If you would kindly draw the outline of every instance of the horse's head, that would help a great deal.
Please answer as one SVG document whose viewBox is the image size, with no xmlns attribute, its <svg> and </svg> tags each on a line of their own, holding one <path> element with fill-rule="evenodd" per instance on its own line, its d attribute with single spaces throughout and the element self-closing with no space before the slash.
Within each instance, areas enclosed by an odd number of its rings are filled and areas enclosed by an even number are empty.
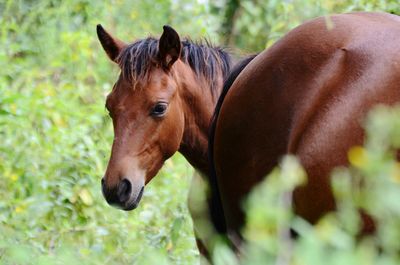
<svg viewBox="0 0 400 265">
<path fill-rule="evenodd" d="M 180 65 L 181 42 L 177 33 L 170 26 L 164 26 L 164 31 L 159 41 L 151 38 L 139 41 L 129 45 L 113 37 L 98 24 L 97 33 L 100 41 L 109 58 L 120 66 L 121 73 L 106 101 L 106 106 L 113 121 L 114 133 L 114 138 L 111 155 L 105 175 L 102 181 L 102 188 L 104 196 L 109 204 L 128 210 L 136 208 L 142 196 L 144 187 L 157 173 L 166 159 L 173 155 L 179 148 L 182 139 L 184 128 L 184 117 L 181 108 L 181 101 L 180 96 L 177 92 L 177 81 L 172 72 Z"/>
</svg>

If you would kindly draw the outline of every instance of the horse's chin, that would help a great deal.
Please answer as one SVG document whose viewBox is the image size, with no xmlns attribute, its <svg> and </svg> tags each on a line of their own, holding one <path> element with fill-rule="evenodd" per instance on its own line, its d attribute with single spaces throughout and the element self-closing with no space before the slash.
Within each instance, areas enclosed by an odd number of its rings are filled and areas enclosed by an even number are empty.
<svg viewBox="0 0 400 265">
<path fill-rule="evenodd" d="M 120 209 L 126 211 L 131 211 L 137 208 L 138 206 L 138 204 L 132 204 L 128 205 L 123 208 Z"/>
<path fill-rule="evenodd" d="M 127 202 L 125 204 L 121 209 L 125 211 L 129 211 L 133 210 L 137 208 L 143 195 L 144 189 L 144 185 L 140 190 L 137 196 L 134 196 Z"/>
</svg>

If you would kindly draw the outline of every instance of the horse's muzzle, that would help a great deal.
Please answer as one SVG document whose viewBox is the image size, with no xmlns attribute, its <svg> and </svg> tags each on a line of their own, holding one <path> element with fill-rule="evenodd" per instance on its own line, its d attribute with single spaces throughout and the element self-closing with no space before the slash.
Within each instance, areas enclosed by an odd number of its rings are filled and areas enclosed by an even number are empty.
<svg viewBox="0 0 400 265">
<path fill-rule="evenodd" d="M 104 178 L 103 177 L 101 181 L 102 187 L 102 191 L 103 195 L 108 203 L 109 204 L 117 208 L 127 211 L 135 209 L 138 205 L 142 197 L 144 189 L 144 184 L 138 185 L 132 185 L 132 182 L 126 178 L 121 181 L 117 186 L 110 188 L 106 186 Z"/>
</svg>

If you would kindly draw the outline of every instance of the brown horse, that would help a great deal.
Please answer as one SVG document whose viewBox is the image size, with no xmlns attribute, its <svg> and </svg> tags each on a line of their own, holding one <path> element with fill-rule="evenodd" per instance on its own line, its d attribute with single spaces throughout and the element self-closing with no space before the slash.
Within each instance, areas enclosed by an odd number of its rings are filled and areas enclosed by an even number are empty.
<svg viewBox="0 0 400 265">
<path fill-rule="evenodd" d="M 363 142 L 363 132 L 358 122 L 373 105 L 380 102 L 390 104 L 400 101 L 400 94 L 395 89 L 399 80 L 399 19 L 393 15 L 362 13 L 332 16 L 333 28 L 328 28 L 323 18 L 313 20 L 294 30 L 268 50 L 260 54 L 245 68 L 252 58 L 245 61 L 236 68 L 227 82 L 216 112 L 215 127 L 215 139 L 209 144 L 216 147 L 211 152 L 217 175 L 210 174 L 211 193 L 210 208 L 211 218 L 217 231 L 224 233 L 228 229 L 238 233 L 243 222 L 240 201 L 277 163 L 283 154 L 292 153 L 299 156 L 309 175 L 308 186 L 295 192 L 295 204 L 297 213 L 313 223 L 326 212 L 334 209 L 335 205 L 329 186 L 329 172 L 335 166 L 347 164 L 346 154 L 348 147 Z M 181 40 L 175 31 L 166 25 L 160 40 L 151 38 L 140 40 L 128 45 L 107 33 L 102 27 L 98 25 L 97 32 L 101 43 L 111 60 L 117 63 L 122 70 L 119 78 L 107 99 L 106 106 L 113 120 L 115 138 L 108 167 L 102 182 L 103 193 L 108 203 L 126 210 L 137 208 L 145 186 L 155 175 L 165 160 L 179 150 L 193 166 L 204 176 L 209 175 L 207 153 L 209 122 L 224 80 L 230 70 L 230 56 L 221 49 Z"/>
<path fill-rule="evenodd" d="M 257 183 L 261 181 L 277 164 L 284 154 L 295 154 L 300 160 L 308 175 L 307 185 L 294 191 L 294 205 L 296 213 L 311 223 L 315 223 L 324 214 L 335 209 L 335 203 L 330 184 L 330 173 L 333 168 L 348 164 L 347 152 L 351 146 L 363 144 L 364 132 L 360 124 L 366 114 L 374 105 L 381 103 L 390 105 L 400 102 L 400 18 L 394 15 L 379 13 L 354 13 L 329 16 L 329 24 L 325 18 L 314 19 L 294 29 L 270 48 L 260 54 L 246 66 L 239 75 L 238 71 L 231 79 L 238 78 L 227 85 L 219 102 L 214 119 L 212 138 L 210 140 L 212 162 L 215 166 L 214 179 L 211 183 L 217 183 L 221 199 L 224 212 L 227 230 L 240 235 L 240 230 L 244 222 L 244 215 L 241 208 L 241 201 Z M 363 215 L 365 233 L 373 229 L 371 221 L 367 215 Z"/>
<path fill-rule="evenodd" d="M 102 191 L 107 202 L 124 210 L 131 210 L 137 207 L 144 191 L 144 187 L 157 173 L 165 161 L 177 151 L 181 152 L 193 167 L 203 175 L 208 175 L 208 138 L 209 126 L 216 102 L 222 88 L 223 81 L 229 72 L 231 63 L 229 54 L 222 49 L 208 44 L 196 43 L 186 40 L 181 41 L 177 33 L 170 26 L 164 26 L 164 31 L 160 39 L 150 38 L 139 40 L 129 45 L 113 37 L 98 24 L 97 33 L 100 41 L 109 58 L 120 66 L 121 73 L 106 101 L 106 106 L 112 119 L 115 134 L 111 155 L 105 175 L 102 181 Z M 221 211 L 215 210 L 215 219 L 222 220 Z M 191 211 L 195 216 L 197 211 Z M 219 202 L 211 205 L 220 205 Z"/>
</svg>

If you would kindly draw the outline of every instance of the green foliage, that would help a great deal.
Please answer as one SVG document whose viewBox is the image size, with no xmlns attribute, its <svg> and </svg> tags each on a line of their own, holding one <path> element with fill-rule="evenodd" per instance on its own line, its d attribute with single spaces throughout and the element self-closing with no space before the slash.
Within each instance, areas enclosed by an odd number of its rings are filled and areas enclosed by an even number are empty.
<svg viewBox="0 0 400 265">
<path fill-rule="evenodd" d="M 16 0 L 2 0 L 0 4 L 0 235 L 0 264 L 197 264 L 199 259 L 192 232 L 192 224 L 186 208 L 187 194 L 192 170 L 180 155 L 173 157 L 146 189 L 140 207 L 135 211 L 127 213 L 112 208 L 105 203 L 100 190 L 100 180 L 105 170 L 113 136 L 111 123 L 104 108 L 104 99 L 118 75 L 118 69 L 106 57 L 97 40 L 94 27 L 99 23 L 122 39 L 127 41 L 152 34 L 158 36 L 164 24 L 170 24 L 182 34 L 194 38 L 205 36 L 216 42 L 226 37 L 219 34 L 218 30 L 225 19 L 219 14 L 235 15 L 231 22 L 232 45 L 248 51 L 263 49 L 306 18 L 350 10 L 386 10 L 399 13 L 397 0 L 380 1 L 376 0 L 319 1 L 315 0 L 287 1 L 230 1 L 238 6 L 223 13 L 225 1 L 217 1 L 211 4 L 206 1 L 162 0 L 114 0 L 109 2 L 81 0 L 42 0 L 38 1 Z M 248 241 L 241 261 L 224 244 L 217 245 L 214 256 L 215 264 L 263 264 L 280 260 L 298 264 L 338 263 L 398 264 L 399 210 L 395 202 L 399 201 L 400 166 L 395 160 L 393 147 L 399 147 L 398 110 L 381 109 L 375 112 L 367 124 L 369 139 L 365 147 L 355 147 L 349 154 L 353 167 L 336 171 L 334 180 L 340 211 L 323 220 L 314 228 L 290 213 L 290 193 L 304 174 L 293 158 L 288 158 L 248 200 L 249 222 L 245 235 Z M 356 208 L 360 206 L 371 211 L 381 224 L 377 239 L 358 242 L 354 239 L 359 223 Z M 287 224 L 303 235 L 294 246 L 287 239 Z M 365 178 L 364 190 L 353 186 L 360 178 Z"/>
<path fill-rule="evenodd" d="M 224 22 L 232 27 L 225 29 L 225 33 L 224 38 L 226 43 L 233 45 L 245 51 L 260 51 L 272 44 L 290 30 L 308 19 L 329 14 L 357 11 L 383 11 L 393 13 L 400 14 L 400 6 L 397 0 L 327 0 L 323 1 L 319 0 L 292 0 L 288 1 L 272 0 L 265 1 L 243 0 L 238 4 L 236 0 L 227 0 L 216 4 L 218 10 L 226 15 Z"/>
<path fill-rule="evenodd" d="M 199 19 L 207 14 L 203 5 L 186 3 L 181 8 L 178 1 L 158 1 L 151 4 L 147 1 L 116 1 L 109 3 L 76 0 L 60 1 L 45 0 L 41 1 L 1 1 L 0 63 L 0 198 L 0 264 L 73 264 L 116 264 L 138 262 L 146 255 L 150 257 L 167 257 L 166 261 L 176 264 L 194 263 L 198 256 L 193 238 L 191 221 L 186 208 L 187 192 L 192 171 L 181 156 L 176 156 L 165 165 L 163 170 L 146 189 L 142 203 L 137 211 L 126 213 L 108 206 L 101 195 L 100 180 L 105 171 L 112 141 L 112 125 L 104 107 L 104 99 L 118 75 L 118 69 L 107 58 L 97 40 L 95 29 L 96 23 L 101 23 L 113 32 L 124 32 L 123 39 L 137 38 L 159 33 L 165 23 L 177 24 L 181 32 L 190 32 L 194 38 L 206 30 L 206 22 Z M 197 20 L 184 24 L 179 21 L 187 21 L 190 14 L 201 14 Z M 171 12 L 180 8 L 187 11 L 171 18 Z"/>
</svg>

